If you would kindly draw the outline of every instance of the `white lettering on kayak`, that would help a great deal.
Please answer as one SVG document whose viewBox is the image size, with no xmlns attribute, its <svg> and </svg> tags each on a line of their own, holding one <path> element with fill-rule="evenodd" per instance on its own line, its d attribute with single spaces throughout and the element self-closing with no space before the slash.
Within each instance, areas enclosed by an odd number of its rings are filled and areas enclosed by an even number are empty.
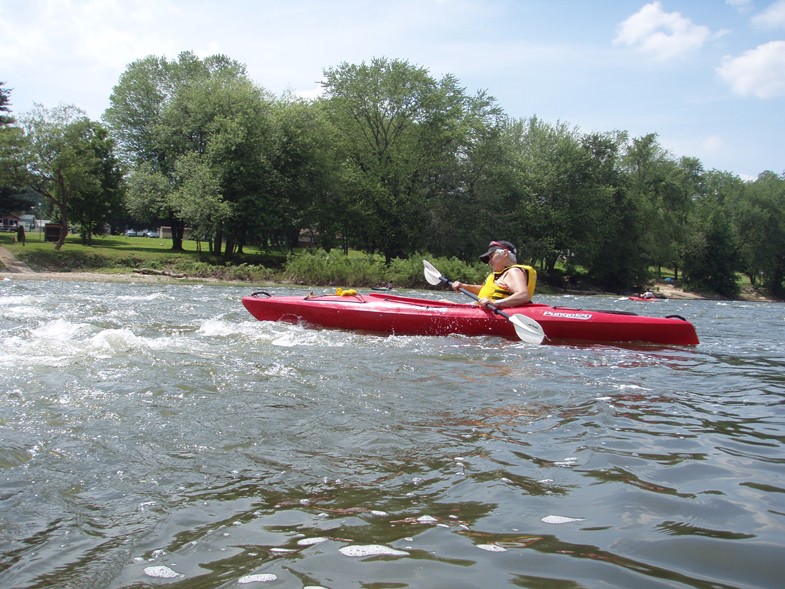
<svg viewBox="0 0 785 589">
<path fill-rule="evenodd" d="M 575 313 L 559 312 L 545 311 L 542 315 L 553 317 L 572 319 L 587 320 L 591 319 L 592 315 L 591 313 Z"/>
</svg>

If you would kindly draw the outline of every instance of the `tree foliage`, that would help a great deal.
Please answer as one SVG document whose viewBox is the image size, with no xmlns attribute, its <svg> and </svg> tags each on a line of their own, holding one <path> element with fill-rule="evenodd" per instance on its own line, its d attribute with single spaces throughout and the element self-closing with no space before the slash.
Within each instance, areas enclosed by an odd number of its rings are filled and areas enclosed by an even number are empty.
<svg viewBox="0 0 785 589">
<path fill-rule="evenodd" d="M 740 247 L 741 268 L 749 277 L 753 284 L 758 283 L 778 297 L 785 298 L 785 174 L 778 175 L 768 171 L 761 174 L 755 182 L 742 186 L 741 197 L 730 202 L 724 210 L 730 210 L 734 220 Z"/>
<path fill-rule="evenodd" d="M 448 75 L 437 81 L 423 68 L 414 66 L 405 61 L 378 58 L 359 65 L 344 63 L 325 72 L 324 87 L 327 113 L 334 128 L 341 168 L 341 185 L 348 198 L 346 205 L 348 215 L 352 220 L 355 244 L 368 251 L 381 251 L 388 262 L 394 258 L 409 255 L 427 245 L 431 220 L 427 213 L 442 194 L 457 194 L 461 188 L 458 170 L 462 161 L 470 160 L 481 131 L 479 124 L 499 113 L 493 100 L 481 94 L 470 98 L 454 77 Z"/>
<path fill-rule="evenodd" d="M 113 152 L 113 144 L 105 128 L 97 122 L 90 121 L 82 111 L 73 106 L 62 106 L 48 110 L 37 104 L 35 109 L 22 120 L 27 138 L 27 151 L 28 180 L 30 188 L 47 199 L 55 208 L 56 216 L 61 226 L 60 236 L 55 248 L 59 249 L 63 246 L 72 218 L 80 223 L 84 240 L 88 243 L 92 234 L 108 217 L 118 202 L 122 174 Z"/>
<path fill-rule="evenodd" d="M 0 212 L 5 213 L 24 208 L 29 204 L 22 194 L 25 188 L 26 170 L 25 139 L 21 128 L 16 125 L 16 120 L 11 114 L 10 89 L 4 88 L 4 83 L 0 81 Z"/>
<path fill-rule="evenodd" d="M 248 78 L 245 66 L 221 54 L 200 58 L 187 51 L 174 60 L 152 56 L 130 63 L 114 88 L 104 118 L 117 147 L 106 138 L 101 127 L 73 109 L 37 110 L 24 119 L 24 134 L 7 114 L 9 93 L 0 83 L 0 188 L 33 186 L 57 205 L 61 219 L 75 218 L 92 232 L 122 192 L 126 211 L 138 222 L 170 224 L 173 250 L 181 249 L 185 225 L 218 256 L 230 257 L 248 244 L 294 249 L 304 234 L 328 252 L 337 247 L 383 254 L 387 265 L 422 252 L 471 262 L 491 239 L 507 239 L 519 245 L 520 260 L 537 265 L 542 280 L 559 284 L 584 280 L 608 290 L 635 290 L 667 270 L 690 287 L 735 296 L 739 272 L 770 293 L 785 295 L 785 176 L 767 170 L 752 182 L 722 171 L 706 170 L 695 157 L 676 158 L 662 146 L 655 132 L 632 138 L 624 131 L 586 133 L 563 122 L 549 123 L 535 117 L 511 120 L 485 90 L 470 95 L 453 75 L 434 78 L 426 69 L 402 60 L 379 58 L 358 64 L 343 63 L 325 70 L 320 98 L 274 97 Z M 119 182 L 116 152 L 128 170 L 123 182 Z"/>
</svg>

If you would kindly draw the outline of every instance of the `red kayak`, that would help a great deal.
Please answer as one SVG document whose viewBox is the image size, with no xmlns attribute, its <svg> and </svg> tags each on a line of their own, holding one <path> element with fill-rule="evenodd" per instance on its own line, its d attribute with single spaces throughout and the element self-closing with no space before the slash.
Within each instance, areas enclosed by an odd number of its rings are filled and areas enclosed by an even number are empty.
<svg viewBox="0 0 785 589">
<path fill-rule="evenodd" d="M 666 300 L 665 298 L 652 297 L 628 296 L 630 297 L 627 298 L 632 301 L 643 302 L 652 302 Z"/>
<path fill-rule="evenodd" d="M 296 296 L 271 296 L 263 291 L 242 298 L 243 305 L 258 320 L 308 324 L 315 326 L 400 335 L 434 335 L 460 334 L 472 336 L 498 336 L 516 340 L 515 325 L 509 320 L 476 305 L 379 293 L 364 294 L 349 291 L 350 295 Z M 623 312 L 586 310 L 532 303 L 521 307 L 505 309 L 509 316 L 525 315 L 540 324 L 546 336 L 545 343 L 558 343 L 564 341 L 603 342 L 638 342 L 668 345 L 697 345 L 699 341 L 693 325 L 680 316 L 649 317 Z"/>
</svg>

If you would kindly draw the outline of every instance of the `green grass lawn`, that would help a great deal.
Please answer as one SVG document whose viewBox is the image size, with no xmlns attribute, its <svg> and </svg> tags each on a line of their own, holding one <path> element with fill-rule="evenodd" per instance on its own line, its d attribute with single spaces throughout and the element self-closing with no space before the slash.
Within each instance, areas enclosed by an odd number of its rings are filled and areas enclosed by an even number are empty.
<svg viewBox="0 0 785 589">
<path fill-rule="evenodd" d="M 106 273 L 128 272 L 133 269 L 149 268 L 200 277 L 215 277 L 230 280 L 263 280 L 271 273 L 262 264 L 270 266 L 281 265 L 285 259 L 285 253 L 261 255 L 257 247 L 244 248 L 246 253 L 234 256 L 231 262 L 208 254 L 207 245 L 200 252 L 195 241 L 187 240 L 183 242 L 184 252 L 171 251 L 172 239 L 117 236 L 95 237 L 91 246 L 83 245 L 78 235 L 69 235 L 62 249 L 56 251 L 52 242 L 44 242 L 42 233 L 37 231 L 27 232 L 25 245 L 15 241 L 16 233 L 0 233 L 0 245 L 8 249 L 19 259 L 37 271 L 86 271 Z"/>
</svg>

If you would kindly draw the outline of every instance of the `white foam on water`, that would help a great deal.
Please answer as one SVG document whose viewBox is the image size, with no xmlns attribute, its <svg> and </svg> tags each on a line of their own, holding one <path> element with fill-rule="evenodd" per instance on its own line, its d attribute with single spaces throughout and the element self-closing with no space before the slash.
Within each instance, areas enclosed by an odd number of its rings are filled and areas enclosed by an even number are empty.
<svg viewBox="0 0 785 589">
<path fill-rule="evenodd" d="M 233 338 L 256 343 L 265 343 L 285 347 L 293 347 L 299 345 L 307 345 L 314 342 L 314 338 L 320 332 L 312 332 L 301 327 L 283 323 L 244 321 L 239 322 L 235 319 L 224 319 L 220 316 L 204 320 L 197 330 L 197 335 L 208 338 Z"/>
<path fill-rule="evenodd" d="M 328 541 L 328 537 L 313 537 L 311 538 L 303 538 L 297 541 L 297 544 L 301 546 L 309 546 L 321 543 Z"/>
<path fill-rule="evenodd" d="M 287 329 L 282 333 L 273 333 L 272 345 L 283 347 L 308 346 L 329 347 L 342 347 L 351 341 L 346 338 L 350 338 L 354 335 L 346 332 L 331 330 L 327 330 L 311 329 L 298 325 L 286 325 Z"/>
<path fill-rule="evenodd" d="M 29 331 L 19 332 L 15 335 L 0 339 L 0 364 L 13 366 L 19 362 L 28 365 L 61 366 L 67 363 L 68 359 L 78 353 L 77 346 L 73 343 L 82 339 L 82 334 L 89 329 L 89 325 L 82 323 L 73 323 L 59 318 Z"/>
<path fill-rule="evenodd" d="M 165 349 L 171 345 L 172 338 L 147 338 L 138 336 L 127 328 L 100 329 L 87 323 L 71 322 L 61 318 L 43 324 L 27 332 L 21 331 L 12 336 L 0 340 L 0 366 L 22 363 L 27 366 L 65 366 L 74 361 L 82 361 L 86 358 L 111 358 L 115 356 L 124 356 L 133 351 Z"/>
<path fill-rule="evenodd" d="M 166 566 L 158 565 L 160 566 L 153 566 L 144 568 L 144 573 L 148 576 L 156 578 L 175 578 L 183 576 L 170 568 Z"/>
<path fill-rule="evenodd" d="M 219 318 L 212 318 L 204 321 L 199 328 L 197 332 L 198 334 L 209 337 L 228 337 L 237 335 L 250 330 L 243 328 L 254 324 L 232 322 L 223 320 Z"/>
<path fill-rule="evenodd" d="M 638 385 L 632 384 L 615 384 L 614 387 L 618 390 L 639 390 L 648 391 L 652 389 L 649 389 Z"/>
<path fill-rule="evenodd" d="M 30 305 L 20 305 L 9 309 L 3 309 L 4 314 L 17 319 L 30 319 L 28 318 L 39 319 L 42 317 L 48 316 L 48 313 L 42 312 L 41 308 Z"/>
<path fill-rule="evenodd" d="M 33 336 L 45 341 L 60 342 L 66 342 L 83 332 L 91 327 L 85 323 L 76 323 L 70 322 L 61 318 L 59 318 L 51 322 L 43 324 L 31 332 Z"/>
<path fill-rule="evenodd" d="M 408 552 L 381 545 L 351 545 L 349 546 L 342 547 L 338 550 L 344 555 L 350 557 L 358 557 L 384 555 L 395 556 L 409 556 Z"/>
<path fill-rule="evenodd" d="M 97 357 L 107 358 L 112 356 L 119 352 L 125 352 L 144 348 L 148 347 L 146 339 L 137 336 L 129 329 L 123 328 L 121 329 L 111 329 L 103 330 L 97 333 L 90 338 L 88 347 L 88 351 Z"/>
<path fill-rule="evenodd" d="M 10 296 L 6 296 L 0 297 L 0 306 L 27 305 L 33 304 L 36 302 L 36 298 L 30 295 L 12 295 Z"/>
<path fill-rule="evenodd" d="M 130 301 L 149 302 L 161 299 L 174 300 L 174 297 L 163 292 L 153 292 L 143 295 L 121 295 L 116 297 L 117 300 L 124 301 Z"/>
<path fill-rule="evenodd" d="M 26 319 L 30 318 L 39 319 L 49 317 L 50 313 L 48 309 L 37 305 L 37 299 L 30 295 L 19 295 L 5 296 L 5 295 L 0 298 L 0 311 L 4 317 L 16 319 Z"/>
<path fill-rule="evenodd" d="M 476 547 L 485 551 L 494 552 L 505 552 L 508 550 L 501 546 L 494 544 L 480 544 Z"/>
<path fill-rule="evenodd" d="M 558 525 L 561 524 L 570 523 L 580 521 L 584 521 L 584 518 L 574 518 L 565 516 L 551 515 L 547 515 L 540 520 L 545 523 Z"/>
<path fill-rule="evenodd" d="M 239 584 L 247 584 L 257 582 L 271 582 L 277 580 L 277 576 L 274 574 L 253 574 L 241 577 L 238 581 Z"/>
</svg>

